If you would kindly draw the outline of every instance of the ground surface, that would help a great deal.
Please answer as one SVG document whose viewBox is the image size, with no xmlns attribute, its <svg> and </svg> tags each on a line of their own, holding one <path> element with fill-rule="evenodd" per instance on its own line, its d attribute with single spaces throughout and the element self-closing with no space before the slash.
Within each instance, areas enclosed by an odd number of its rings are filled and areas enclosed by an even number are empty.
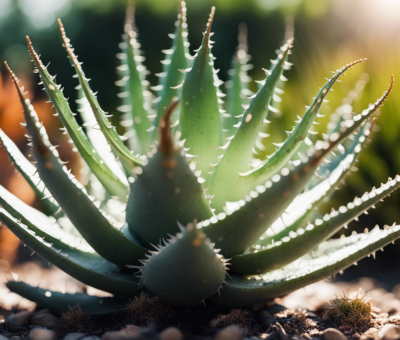
<svg viewBox="0 0 400 340">
<path fill-rule="evenodd" d="M 246 338 L 251 339 L 278 339 L 282 340 L 295 339 L 361 339 L 400 339 L 400 286 L 395 287 L 390 293 L 371 279 L 364 278 L 352 283 L 323 281 L 306 287 L 280 299 L 271 302 L 258 304 L 247 310 L 227 310 L 212 306 L 201 306 L 190 309 L 173 309 L 156 301 L 143 298 L 132 307 L 130 312 L 94 318 L 79 314 L 77 310 L 71 311 L 79 316 L 53 316 L 47 311 L 40 312 L 40 308 L 14 294 L 8 292 L 4 286 L 0 286 L 0 296 L 2 308 L 0 312 L 0 340 L 9 339 L 29 339 L 33 340 L 60 339 L 110 340 L 149 339 L 175 340 L 186 339 L 204 339 L 233 340 Z M 370 325 L 365 329 L 336 325 L 332 319 L 324 317 L 328 300 L 334 299 L 336 295 L 355 292 L 360 288 L 368 293 L 373 302 Z M 57 270 L 47 270 L 34 263 L 27 263 L 24 267 L 16 268 L 15 272 L 25 273 L 19 278 L 31 284 L 66 292 L 82 291 L 83 287 L 77 282 L 65 274 Z M 95 289 L 88 289 L 88 294 L 100 294 Z M 67 337 L 67 335 L 74 332 L 83 334 Z M 11 278 L 11 274 L 5 276 L 4 280 Z M 12 274 L 14 279 L 18 279 L 17 274 Z M 225 328 L 231 325 L 237 325 L 238 327 Z M 164 330 L 172 326 L 178 329 L 171 329 Z M 22 309 L 29 311 L 21 313 Z"/>
</svg>

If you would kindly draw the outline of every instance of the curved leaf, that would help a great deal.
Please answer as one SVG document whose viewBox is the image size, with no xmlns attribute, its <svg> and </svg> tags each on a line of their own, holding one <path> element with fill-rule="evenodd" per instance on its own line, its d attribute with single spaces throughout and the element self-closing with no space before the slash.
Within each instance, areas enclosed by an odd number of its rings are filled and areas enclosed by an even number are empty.
<svg viewBox="0 0 400 340">
<path fill-rule="evenodd" d="M 38 234 L 31 230 L 24 224 L 15 218 L 3 208 L 0 208 L 0 220 L 23 242 L 41 256 L 68 274 L 80 281 L 95 288 L 119 295 L 124 296 L 134 296 L 140 291 L 137 286 L 138 282 L 132 273 L 122 273 L 119 267 L 109 262 L 98 255 L 93 253 L 88 253 L 69 246 L 60 241 L 53 245 L 42 238 L 48 236 L 42 229 L 37 229 Z"/>
<path fill-rule="evenodd" d="M 122 199 L 125 199 L 128 193 L 128 189 L 104 162 L 100 156 L 95 150 L 80 126 L 79 126 L 59 85 L 54 81 L 56 77 L 52 77 L 42 63 L 38 56 L 34 59 L 44 87 L 48 96 L 56 109 L 59 117 L 75 145 L 74 151 L 78 151 L 88 165 L 91 170 L 110 194 L 114 196 L 118 196 Z"/>
<path fill-rule="evenodd" d="M 348 150 L 338 156 L 329 164 L 330 168 L 327 178 L 319 181 L 319 183 L 309 190 L 298 195 L 288 207 L 278 220 L 274 222 L 270 229 L 266 233 L 256 244 L 264 246 L 270 244 L 272 240 L 277 241 L 289 235 L 290 232 L 295 232 L 300 228 L 305 228 L 308 222 L 316 218 L 317 213 L 316 209 L 323 203 L 342 180 L 346 177 L 368 139 L 372 125 L 368 122 L 358 130 L 353 136 L 354 140 Z M 321 172 L 322 164 L 318 170 Z"/>
<path fill-rule="evenodd" d="M 240 181 L 244 186 L 245 184 L 254 186 L 263 182 L 269 179 L 281 169 L 291 158 L 303 141 L 312 125 L 318 113 L 324 99 L 340 76 L 343 75 L 346 70 L 357 64 L 366 60 L 367 59 L 359 59 L 347 65 L 338 71 L 336 73 L 322 88 L 314 100 L 313 104 L 308 109 L 304 116 L 299 123 L 290 134 L 288 138 L 275 154 L 259 167 L 247 173 L 241 175 Z"/>
<path fill-rule="evenodd" d="M 17 169 L 22 175 L 26 180 L 34 191 L 37 196 L 43 201 L 45 208 L 46 214 L 53 215 L 61 208 L 51 195 L 47 188 L 46 188 L 39 175 L 35 166 L 27 159 L 25 157 L 18 148 L 8 136 L 0 129 L 0 139 L 9 156 Z"/>
<path fill-rule="evenodd" d="M 285 63 L 287 59 L 293 40 L 286 46 L 285 53 L 278 56 L 277 61 L 262 87 L 251 101 L 249 106 L 244 113 L 239 126 L 232 140 L 227 143 L 225 152 L 213 172 L 210 185 L 210 194 L 215 196 L 212 201 L 212 205 L 218 212 L 222 211 L 226 201 L 234 201 L 241 198 L 248 190 L 247 187 L 244 192 L 242 187 L 232 186 L 238 179 L 239 173 L 244 172 L 249 170 L 252 156 L 252 150 L 257 139 L 264 120 L 268 112 L 268 107 L 271 101 L 276 86 L 282 75 Z M 267 74 L 270 72 L 265 70 Z"/>
<path fill-rule="evenodd" d="M 67 311 L 71 308 L 77 307 L 79 305 L 83 312 L 90 315 L 104 315 L 118 312 L 126 309 L 129 300 L 124 298 L 91 296 L 86 294 L 77 293 L 73 294 L 57 292 L 37 287 L 33 287 L 23 282 L 11 281 L 6 283 L 6 287 L 12 292 L 32 301 L 45 308 L 57 314 L 60 314 Z"/>
<path fill-rule="evenodd" d="M 158 130 L 160 121 L 165 111 L 172 103 L 174 97 L 179 97 L 180 89 L 175 87 L 183 82 L 184 75 L 183 71 L 190 66 L 191 60 L 186 57 L 189 55 L 189 43 L 187 40 L 188 33 L 186 19 L 186 5 L 184 1 L 181 1 L 181 10 L 176 23 L 176 30 L 173 36 L 173 43 L 171 49 L 162 51 L 166 54 L 166 58 L 163 62 L 163 72 L 158 75 L 160 79 L 159 85 L 156 86 L 159 97 L 156 99 L 157 103 L 157 114 L 152 124 L 153 126 L 153 140 L 157 138 L 155 132 Z"/>
<path fill-rule="evenodd" d="M 124 235 L 121 231 L 114 227 L 111 223 L 95 205 L 87 195 L 86 191 L 82 184 L 78 182 L 66 167 L 61 164 L 57 151 L 50 143 L 44 127 L 38 120 L 38 118 L 32 106 L 26 102 L 23 94 L 18 85 L 18 80 L 10 69 L 10 74 L 18 91 L 24 110 L 24 114 L 28 130 L 32 137 L 33 149 L 33 153 L 37 161 L 37 168 L 40 176 L 51 193 L 75 227 L 90 245 L 103 257 L 112 262 L 123 265 L 128 264 L 133 264 L 143 257 L 145 249 Z M 33 58 L 37 60 L 38 67 L 43 67 L 38 58 L 28 38 L 28 45 Z"/>
<path fill-rule="evenodd" d="M 76 56 L 68 39 L 65 34 L 65 31 L 60 20 L 59 21 L 60 28 L 65 47 L 71 59 L 78 77 L 82 90 L 90 105 L 98 123 L 100 128 L 112 149 L 120 158 L 121 162 L 123 163 L 128 174 L 131 174 L 134 167 L 141 164 L 141 159 L 138 157 L 133 155 L 126 147 L 122 141 L 115 128 L 110 123 L 107 118 L 105 113 L 101 108 L 94 94 L 90 88 L 88 82 L 83 73 L 81 65 L 78 61 Z"/>
<path fill-rule="evenodd" d="M 302 190 L 314 174 L 320 164 L 327 155 L 369 119 L 374 112 L 384 103 L 391 91 L 394 79 L 381 98 L 360 114 L 343 122 L 339 132 L 331 136 L 329 141 L 321 141 L 309 149 L 306 155 L 302 155 L 300 162 L 293 170 L 286 168 L 282 169 L 281 174 L 276 174 L 262 186 L 259 186 L 241 201 L 229 210 L 200 223 L 204 231 L 222 252 L 223 256 L 230 257 L 242 253 L 259 239 L 262 234 L 279 218 L 288 206 Z"/>
<path fill-rule="evenodd" d="M 237 273 L 250 275 L 262 273 L 280 268 L 294 261 L 308 252 L 324 241 L 336 234 L 342 227 L 356 218 L 395 190 L 400 186 L 400 175 L 396 179 L 391 180 L 380 188 L 374 189 L 369 193 L 364 194 L 361 198 L 355 198 L 354 202 L 340 207 L 337 211 L 333 210 L 330 214 L 325 215 L 322 219 L 316 219 L 313 223 L 308 225 L 305 229 L 300 228 L 297 232 L 293 232 L 279 241 L 274 242 L 266 247 L 257 246 L 248 253 L 235 256 L 231 259 L 232 271 Z"/>
<path fill-rule="evenodd" d="M 281 269 L 273 271 L 261 277 L 245 277 L 233 276 L 223 288 L 220 292 L 220 296 L 214 295 L 210 300 L 215 303 L 226 307 L 235 308 L 245 306 L 250 306 L 256 303 L 272 298 L 285 295 L 297 289 L 335 274 L 345 269 L 354 263 L 394 241 L 400 237 L 400 226 L 394 226 L 381 230 L 378 228 L 371 231 L 370 233 L 361 235 L 357 242 L 349 242 L 337 250 L 315 257 L 310 254 L 303 257 L 297 261 Z"/>
</svg>

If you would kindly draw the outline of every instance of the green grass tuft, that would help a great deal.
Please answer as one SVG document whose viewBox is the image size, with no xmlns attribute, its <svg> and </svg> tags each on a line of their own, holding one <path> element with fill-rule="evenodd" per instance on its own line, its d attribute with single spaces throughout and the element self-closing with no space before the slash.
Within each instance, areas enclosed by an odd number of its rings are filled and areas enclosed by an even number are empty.
<svg viewBox="0 0 400 340">
<path fill-rule="evenodd" d="M 371 322 L 372 301 L 371 298 L 360 289 L 355 295 L 343 293 L 343 296 L 336 296 L 336 298 L 330 301 L 324 316 L 333 320 L 337 326 L 341 327 L 350 328 L 356 330 L 364 330 L 368 328 Z"/>
</svg>

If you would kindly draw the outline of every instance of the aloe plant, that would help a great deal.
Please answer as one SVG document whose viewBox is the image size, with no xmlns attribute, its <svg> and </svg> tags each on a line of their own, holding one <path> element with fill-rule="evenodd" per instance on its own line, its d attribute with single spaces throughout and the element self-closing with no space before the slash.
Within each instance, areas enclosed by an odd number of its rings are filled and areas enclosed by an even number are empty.
<svg viewBox="0 0 400 340">
<path fill-rule="evenodd" d="M 225 104 L 211 53 L 211 29 L 215 8 L 211 13 L 200 49 L 191 57 L 187 40 L 186 7 L 182 2 L 171 49 L 165 50 L 164 68 L 158 85 L 149 89 L 132 9 L 128 9 L 119 67 L 123 118 L 122 124 L 128 133 L 122 138 L 101 108 L 60 21 L 61 38 L 79 82 L 78 101 L 84 129 L 78 124 L 61 88 L 35 51 L 28 37 L 28 47 L 44 88 L 54 106 L 75 151 L 79 152 L 90 170 L 90 181 L 86 187 L 76 180 L 58 154 L 14 74 L 6 64 L 21 100 L 35 164 L 31 164 L 4 133 L 0 131 L 0 138 L 15 165 L 45 203 L 48 215 L 26 205 L 0 186 L 0 220 L 23 242 L 54 265 L 84 283 L 115 295 L 109 298 L 52 292 L 15 281 L 6 283 L 9 289 L 56 312 L 61 312 L 78 303 L 89 313 L 106 313 L 125 308 L 128 299 L 146 290 L 174 306 L 192 306 L 207 300 L 224 306 L 241 307 L 282 295 L 338 272 L 400 237 L 400 226 L 387 227 L 341 239 L 328 240 L 344 226 L 395 190 L 400 184 L 400 176 L 321 217 L 316 209 L 329 198 L 334 188 L 345 177 L 370 135 L 376 110 L 383 105 L 393 86 L 393 80 L 384 95 L 361 113 L 337 122 L 327 137 L 313 144 L 308 137 L 323 101 L 339 77 L 364 59 L 355 61 L 336 71 L 321 89 L 285 142 L 268 158 L 256 165 L 252 163 L 252 151 L 259 137 L 266 137 L 264 128 L 270 112 L 276 110 L 272 104 L 283 91 L 276 86 L 287 79 L 282 75 L 291 65 L 288 61 L 294 39 L 282 46 L 255 95 L 248 92 L 248 55 L 242 30 L 229 81 L 229 94 Z M 129 149 L 123 141 L 128 138 Z"/>
</svg>

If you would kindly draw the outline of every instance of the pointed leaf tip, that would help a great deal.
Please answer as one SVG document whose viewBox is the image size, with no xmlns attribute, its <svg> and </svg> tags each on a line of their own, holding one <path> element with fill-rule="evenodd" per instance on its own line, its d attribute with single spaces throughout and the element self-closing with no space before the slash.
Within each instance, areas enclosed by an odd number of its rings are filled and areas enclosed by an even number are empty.
<svg viewBox="0 0 400 340">
<path fill-rule="evenodd" d="M 132 32 L 130 31 L 135 31 L 135 8 L 134 1 L 129 1 L 126 9 L 126 13 L 125 20 L 124 29 L 125 33 Z"/>
<path fill-rule="evenodd" d="M 159 130 L 159 149 L 164 153 L 171 153 L 175 151 L 175 147 L 172 139 L 170 122 L 172 114 L 176 108 L 179 102 L 176 96 L 172 103 L 165 111 L 164 115 L 161 120 Z"/>
<path fill-rule="evenodd" d="M 391 81 L 388 88 L 383 94 L 381 98 L 375 103 L 375 108 L 373 113 L 370 114 L 372 114 L 377 110 L 384 105 L 384 101 L 387 100 L 387 99 L 389 95 L 392 91 L 394 83 L 394 75 L 391 75 Z M 374 117 L 373 123 L 375 122 L 375 118 Z M 374 126 L 371 126 L 371 130 L 372 132 L 372 127 Z"/>
<path fill-rule="evenodd" d="M 185 21 L 186 17 L 186 13 L 187 9 L 186 7 L 186 3 L 185 1 L 181 1 L 181 5 L 180 18 L 180 22 L 181 24 Z"/>
<path fill-rule="evenodd" d="M 38 54 L 36 52 L 33 47 L 30 39 L 28 35 L 27 34 L 26 39 L 29 51 L 32 57 L 37 65 L 40 65 L 41 68 L 44 68 L 44 66 L 40 59 L 39 58 Z"/>
<path fill-rule="evenodd" d="M 19 80 L 9 66 L 7 62 L 8 61 L 4 61 L 4 63 L 6 67 L 7 71 L 8 69 L 9 74 L 12 79 L 16 87 L 18 88 L 20 87 L 16 84 L 20 81 Z"/>
<path fill-rule="evenodd" d="M 80 64 L 78 61 L 76 56 L 73 51 L 72 45 L 70 44 L 70 40 L 67 38 L 65 30 L 63 25 L 61 19 L 58 19 L 58 22 L 62 38 L 64 45 L 65 48 L 74 65 L 80 70 L 82 69 Z"/>
<path fill-rule="evenodd" d="M 279 66 L 283 67 L 286 59 L 287 55 L 292 47 L 293 47 L 294 39 L 294 37 L 292 37 L 288 43 L 285 53 L 283 55 L 281 54 L 278 56 L 281 60 L 281 65 Z"/>
<path fill-rule="evenodd" d="M 215 7 L 214 5 L 211 9 L 211 13 L 210 13 L 208 21 L 206 25 L 207 29 L 206 34 L 206 41 L 208 47 L 209 39 L 210 39 L 211 27 L 214 19 L 215 11 Z"/>
<path fill-rule="evenodd" d="M 248 36 L 248 32 L 247 25 L 243 22 L 239 24 L 238 29 L 239 32 L 238 37 L 238 45 L 237 54 L 238 58 L 239 58 L 243 56 L 244 58 L 247 53 L 248 49 L 247 40 Z M 240 51 L 244 51 L 246 53 L 240 53 Z"/>
<path fill-rule="evenodd" d="M 36 125 L 37 119 L 36 113 L 34 113 L 33 109 L 28 99 L 26 99 L 21 87 L 18 84 L 19 80 L 11 69 L 5 61 L 5 65 L 8 71 L 17 90 L 23 109 L 25 120 L 28 125 L 28 130 L 32 138 L 36 154 L 40 155 L 46 159 L 50 157 L 50 151 L 43 142 L 42 138 L 37 136 L 40 136 L 39 129 Z M 36 54 L 32 47 L 32 55 Z M 39 59 L 36 60 L 41 63 Z M 27 41 L 29 38 L 27 36 Z"/>
</svg>

